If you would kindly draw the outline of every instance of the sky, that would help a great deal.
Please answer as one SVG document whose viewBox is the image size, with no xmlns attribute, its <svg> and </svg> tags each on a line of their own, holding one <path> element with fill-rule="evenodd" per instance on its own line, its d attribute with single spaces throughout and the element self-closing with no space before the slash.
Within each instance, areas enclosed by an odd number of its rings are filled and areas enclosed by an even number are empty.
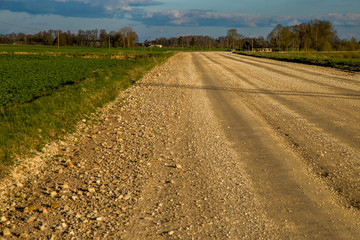
<svg viewBox="0 0 360 240">
<path fill-rule="evenodd" d="M 349 39 L 354 36 L 360 41 L 360 0 L 236 0 L 120 0 L 0 0 L 0 33 L 5 34 L 13 32 L 17 33 L 22 32 L 28 34 L 50 29 L 75 32 L 79 30 L 104 29 L 108 31 L 116 31 L 125 26 L 131 27 L 137 32 L 140 41 L 148 40 L 163 37 L 177 37 L 187 35 L 208 35 L 214 37 L 225 36 L 228 29 L 235 28 L 240 33 L 247 37 L 267 36 L 276 25 L 290 26 L 314 19 L 326 20 L 332 23 L 341 39 Z"/>
</svg>

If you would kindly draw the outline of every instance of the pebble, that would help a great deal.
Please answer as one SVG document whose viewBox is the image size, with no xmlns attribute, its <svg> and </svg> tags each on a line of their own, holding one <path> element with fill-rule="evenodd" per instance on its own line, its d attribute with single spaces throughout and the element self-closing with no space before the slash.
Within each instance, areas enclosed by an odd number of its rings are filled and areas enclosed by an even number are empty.
<svg viewBox="0 0 360 240">
<path fill-rule="evenodd" d="M 25 233 L 21 233 L 19 237 L 21 239 L 28 239 L 30 237 L 28 233 L 24 232 Z"/>
<path fill-rule="evenodd" d="M 70 161 L 68 161 L 66 165 L 68 168 L 73 168 L 74 166 L 74 164 Z"/>
<path fill-rule="evenodd" d="M 59 204 L 57 202 L 53 202 L 50 207 L 53 209 L 55 209 L 59 207 Z"/>
<path fill-rule="evenodd" d="M 24 208 L 24 213 L 26 213 L 34 211 L 37 209 L 35 205 L 34 204 L 30 204 L 30 205 Z"/>
<path fill-rule="evenodd" d="M 45 225 L 41 225 L 39 228 L 40 231 L 45 231 L 47 229 Z"/>
<path fill-rule="evenodd" d="M 35 221 L 36 219 L 36 217 L 35 216 L 31 216 L 27 221 L 27 223 L 30 223 Z"/>
<path fill-rule="evenodd" d="M 49 214 L 48 213 L 48 210 L 45 208 L 43 208 L 41 212 L 45 215 Z"/>
<path fill-rule="evenodd" d="M 11 233 L 9 229 L 7 228 L 6 227 L 3 231 L 3 235 L 4 237 L 12 235 L 11 234 Z"/>
<path fill-rule="evenodd" d="M 131 198 L 131 194 L 127 194 L 126 197 L 125 195 L 123 199 L 125 200 L 129 200 Z"/>
</svg>

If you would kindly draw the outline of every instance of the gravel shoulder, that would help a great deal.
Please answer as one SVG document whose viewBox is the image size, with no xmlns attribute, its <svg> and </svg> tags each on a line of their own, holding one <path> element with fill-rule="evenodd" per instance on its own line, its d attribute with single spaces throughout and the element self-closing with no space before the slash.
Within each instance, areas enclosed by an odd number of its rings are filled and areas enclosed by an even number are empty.
<svg viewBox="0 0 360 240">
<path fill-rule="evenodd" d="M 259 60 L 222 53 L 179 53 L 162 65 L 155 68 L 133 87 L 102 111 L 101 116 L 80 125 L 77 133 L 68 136 L 63 140 L 47 146 L 43 153 L 26 161 L 27 165 L 19 166 L 0 188 L 0 239 L 182 239 L 320 239 L 326 236 L 341 239 L 353 239 L 360 232 L 358 211 L 348 199 L 356 201 L 358 194 L 358 143 L 359 129 L 356 123 L 359 117 L 358 76 L 346 76 L 338 71 L 324 71 L 317 67 L 307 68 L 297 64 L 286 64 L 278 66 L 273 61 Z M 333 189 L 342 185 L 343 195 Z M 274 160 L 278 165 L 267 164 L 265 160 Z M 335 123 L 345 127 L 332 129 Z M 352 131 L 354 136 L 347 137 L 347 131 Z M 340 112 L 348 117 L 338 116 Z M 300 79 L 299 83 L 292 79 Z"/>
</svg>

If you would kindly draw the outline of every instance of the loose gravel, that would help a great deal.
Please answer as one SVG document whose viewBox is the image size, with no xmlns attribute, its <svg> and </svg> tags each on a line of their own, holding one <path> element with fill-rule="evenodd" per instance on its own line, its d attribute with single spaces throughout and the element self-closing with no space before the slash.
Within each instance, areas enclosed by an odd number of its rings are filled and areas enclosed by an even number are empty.
<svg viewBox="0 0 360 240">
<path fill-rule="evenodd" d="M 88 120 L 84 119 L 76 133 L 68 136 L 63 140 L 48 145 L 42 153 L 30 159 L 14 170 L 10 178 L 3 183 L 0 192 L 0 238 L 9 239 L 23 238 L 29 239 L 121 239 L 164 238 L 168 239 L 209 238 L 217 239 L 222 238 L 271 236 L 276 230 L 266 218 L 258 218 L 263 215 L 257 208 L 256 197 L 251 194 L 251 185 L 242 175 L 241 166 L 234 166 L 233 161 L 225 161 L 234 157 L 234 153 L 230 151 L 222 133 L 208 113 L 209 107 L 201 90 L 196 88 L 201 84 L 192 72 L 190 55 L 178 54 L 163 65 L 155 68 L 132 88 L 121 94 L 117 100 L 101 111 L 101 116 Z M 226 196 L 222 194 L 223 189 L 231 189 Z"/>
</svg>

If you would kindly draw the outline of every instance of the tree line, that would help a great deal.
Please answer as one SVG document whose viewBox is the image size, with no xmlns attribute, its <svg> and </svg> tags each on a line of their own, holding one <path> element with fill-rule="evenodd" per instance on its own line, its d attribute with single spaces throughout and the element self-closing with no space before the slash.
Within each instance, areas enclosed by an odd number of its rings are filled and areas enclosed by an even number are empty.
<svg viewBox="0 0 360 240">
<path fill-rule="evenodd" d="M 188 36 L 184 36 L 167 38 L 162 37 L 149 42 L 149 40 L 145 40 L 145 45 L 160 45 L 164 47 L 175 48 L 189 48 L 198 49 L 219 48 L 226 48 L 227 46 L 226 42 L 225 37 L 214 38 L 209 36 L 189 35 Z"/>
<path fill-rule="evenodd" d="M 311 50 L 324 51 L 336 50 L 343 51 L 349 51 L 360 50 L 360 43 L 354 37 L 350 40 L 340 40 L 335 29 L 329 21 L 324 21 L 315 19 L 305 23 L 299 24 L 292 26 L 284 26 L 279 24 L 267 35 L 266 39 L 262 36 L 255 38 L 246 38 L 235 29 L 229 29 L 226 36 L 215 38 L 208 36 L 201 36 L 195 35 L 165 38 L 161 38 L 146 40 L 143 44 L 138 43 L 139 38 L 136 32 L 130 27 L 124 27 L 117 31 L 112 31 L 108 33 L 104 29 L 86 30 L 80 30 L 76 33 L 66 32 L 55 30 L 42 31 L 35 34 L 14 33 L 6 34 L 0 34 L 0 44 L 14 44 L 47 45 L 76 46 L 97 47 L 109 47 L 107 46 L 125 48 L 145 45 L 143 46 L 160 45 L 166 47 L 203 49 L 208 48 L 229 48 L 242 50 L 245 44 L 251 42 L 264 43 L 271 46 L 274 51 L 307 51 Z"/>
<path fill-rule="evenodd" d="M 226 36 L 220 37 L 216 39 L 208 36 L 183 36 L 176 38 L 161 38 L 157 39 L 152 43 L 168 47 L 206 48 L 210 47 L 217 48 L 227 48 L 243 50 L 246 43 L 252 42 L 256 42 L 261 45 L 270 45 L 274 51 L 308 51 L 312 50 L 321 51 L 330 51 L 334 50 L 341 51 L 351 51 L 360 50 L 360 42 L 358 42 L 354 36 L 351 40 L 340 40 L 335 29 L 329 21 L 324 21 L 315 19 L 308 22 L 292 26 L 283 26 L 279 24 L 267 35 L 266 39 L 262 36 L 255 38 L 250 38 L 246 37 L 242 34 L 237 32 L 237 29 L 229 29 Z"/>
<path fill-rule="evenodd" d="M 274 51 L 308 51 L 312 50 L 321 51 L 330 51 L 334 50 L 343 51 L 351 51 L 360 50 L 360 42 L 358 42 L 354 36 L 351 40 L 345 40 L 347 39 L 340 40 L 335 29 L 329 21 L 323 21 L 316 19 L 309 22 L 291 26 L 283 26 L 279 24 L 267 35 L 266 39 L 262 36 L 255 38 L 246 38 L 241 34 L 237 33 L 237 29 L 229 29 L 227 35 L 227 40 L 231 43 L 231 47 L 235 49 L 242 48 L 246 42 L 251 42 L 255 41 L 259 43 L 268 42 Z"/>
<path fill-rule="evenodd" d="M 267 39 L 275 50 L 282 51 L 287 51 L 291 50 L 304 51 L 314 50 L 321 51 L 329 51 L 333 50 L 348 51 L 360 50 L 360 44 L 354 37 L 350 40 L 340 40 L 335 29 L 329 21 L 323 21 L 316 19 L 308 22 L 292 26 L 283 26 L 279 24 L 271 31 L 267 37 Z"/>
<path fill-rule="evenodd" d="M 69 31 L 64 32 L 60 30 L 55 30 L 41 31 L 35 34 L 14 33 L 6 34 L 0 34 L 0 44 L 13 44 L 36 45 L 50 45 L 71 46 L 96 47 L 108 47 L 110 43 L 110 47 L 121 47 L 125 48 L 137 46 L 136 45 L 139 39 L 137 34 L 132 28 L 128 27 L 122 27 L 118 32 L 112 31 L 108 34 L 105 29 L 97 30 L 99 29 L 89 30 L 80 30 L 76 33 L 72 33 Z"/>
</svg>

